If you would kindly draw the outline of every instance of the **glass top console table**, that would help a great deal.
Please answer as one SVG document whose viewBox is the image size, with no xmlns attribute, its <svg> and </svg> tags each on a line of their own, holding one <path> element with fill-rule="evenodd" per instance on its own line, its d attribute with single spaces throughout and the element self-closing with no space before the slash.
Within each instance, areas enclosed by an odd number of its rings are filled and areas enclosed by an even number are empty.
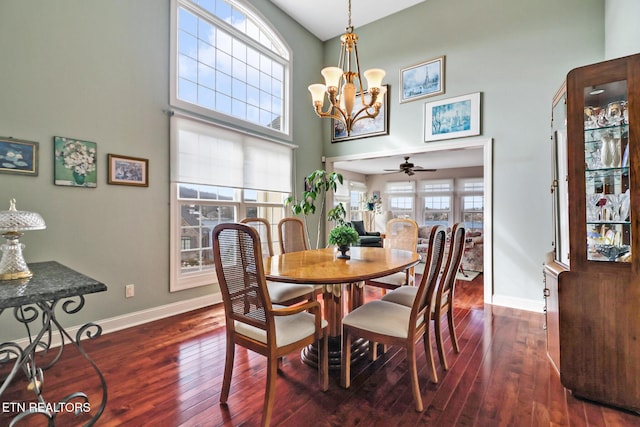
<svg viewBox="0 0 640 427">
<path fill-rule="evenodd" d="M 107 403 L 107 387 L 105 379 L 97 366 L 82 347 L 81 338 L 95 339 L 101 335 L 103 329 L 98 325 L 91 322 L 81 326 L 73 336 L 66 331 L 56 316 L 56 312 L 71 315 L 79 312 L 85 304 L 85 295 L 108 290 L 106 285 L 53 261 L 28 264 L 34 276 L 30 278 L 0 282 L 0 317 L 5 311 L 13 313 L 13 318 L 25 327 L 27 333 L 26 344 L 8 341 L 0 343 L 0 399 L 2 403 L 2 418 L 9 414 L 13 417 L 11 425 L 27 417 L 46 417 L 48 425 L 56 425 L 56 417 L 63 413 L 74 413 L 85 426 L 92 426 L 102 414 Z M 99 378 L 102 395 L 101 403 L 96 407 L 85 393 L 80 391 L 69 394 L 54 402 L 46 401 L 43 395 L 44 387 L 44 372 L 54 366 L 60 359 L 67 344 L 75 347 Z M 18 374 L 22 371 L 26 378 L 26 388 L 35 394 L 35 401 L 11 401 L 7 399 L 11 383 L 19 381 Z"/>
</svg>

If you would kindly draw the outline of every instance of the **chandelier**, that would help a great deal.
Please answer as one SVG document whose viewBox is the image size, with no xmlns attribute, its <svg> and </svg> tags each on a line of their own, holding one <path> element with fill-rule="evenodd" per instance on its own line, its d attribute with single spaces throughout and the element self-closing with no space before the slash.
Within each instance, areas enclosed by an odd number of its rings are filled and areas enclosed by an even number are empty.
<svg viewBox="0 0 640 427">
<path fill-rule="evenodd" d="M 357 49 L 358 36 L 353 32 L 353 27 L 351 23 L 351 0 L 348 0 L 348 25 L 346 29 L 346 33 L 341 36 L 341 48 L 338 67 L 325 67 L 321 72 L 325 80 L 325 84 L 312 84 L 308 88 L 311 93 L 313 105 L 318 116 L 322 118 L 332 118 L 342 123 L 348 136 L 350 135 L 354 124 L 361 119 L 374 119 L 379 113 L 386 88 L 382 86 L 382 80 L 385 75 L 385 71 L 379 68 L 366 70 L 363 74 L 367 82 L 369 99 L 365 101 Z M 329 101 L 330 105 L 326 111 L 322 111 L 325 92 Z M 360 103 L 356 105 L 356 96 L 359 92 L 360 96 Z M 355 62 L 355 71 L 351 70 Z"/>
</svg>

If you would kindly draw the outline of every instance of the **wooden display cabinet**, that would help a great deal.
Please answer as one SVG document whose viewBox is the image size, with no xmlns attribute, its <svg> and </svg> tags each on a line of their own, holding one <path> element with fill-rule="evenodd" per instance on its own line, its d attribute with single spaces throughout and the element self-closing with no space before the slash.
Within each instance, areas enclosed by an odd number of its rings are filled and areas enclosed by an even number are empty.
<svg viewBox="0 0 640 427">
<path fill-rule="evenodd" d="M 636 411 L 640 411 L 640 222 L 640 54 L 573 69 L 566 78 L 567 122 L 569 244 L 568 271 L 558 273 L 558 304 L 561 383 L 576 396 Z"/>
<path fill-rule="evenodd" d="M 545 306 L 545 325 L 547 348 L 547 354 L 555 369 L 559 374 L 560 361 L 559 317 L 558 302 L 558 278 L 561 273 L 568 270 L 569 261 L 568 186 L 567 168 L 566 87 L 564 83 L 554 96 L 552 104 L 551 137 L 551 161 L 552 165 L 551 188 L 553 213 L 552 217 L 554 231 L 552 244 L 554 249 L 546 256 L 543 273 Z"/>
</svg>

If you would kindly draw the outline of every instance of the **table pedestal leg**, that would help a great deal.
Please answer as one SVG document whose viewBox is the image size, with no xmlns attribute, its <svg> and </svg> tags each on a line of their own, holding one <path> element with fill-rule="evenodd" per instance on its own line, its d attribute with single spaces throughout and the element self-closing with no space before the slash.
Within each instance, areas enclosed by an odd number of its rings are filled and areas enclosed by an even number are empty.
<svg viewBox="0 0 640 427">
<path fill-rule="evenodd" d="M 339 370 L 341 366 L 341 343 L 342 321 L 345 311 L 343 295 L 345 290 L 348 292 L 348 310 L 351 311 L 364 303 L 364 282 L 359 282 L 355 283 L 351 283 L 331 285 L 325 285 L 323 293 L 324 316 L 328 323 L 329 341 L 329 370 Z M 368 341 L 361 339 L 352 341 L 351 352 L 351 362 L 353 363 L 367 356 L 368 352 Z M 318 367 L 318 349 L 316 344 L 312 344 L 301 351 L 301 360 L 308 365 L 314 367 Z"/>
</svg>

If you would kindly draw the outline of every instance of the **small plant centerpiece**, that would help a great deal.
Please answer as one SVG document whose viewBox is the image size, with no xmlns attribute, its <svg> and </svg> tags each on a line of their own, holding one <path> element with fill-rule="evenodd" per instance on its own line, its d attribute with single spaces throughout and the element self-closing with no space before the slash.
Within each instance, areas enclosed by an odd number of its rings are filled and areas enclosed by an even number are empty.
<svg viewBox="0 0 640 427">
<path fill-rule="evenodd" d="M 359 238 L 358 234 L 354 228 L 345 222 L 346 212 L 344 206 L 340 203 L 327 213 L 328 220 L 333 222 L 337 225 L 329 232 L 328 243 L 337 246 L 340 253 L 336 258 L 343 259 L 350 259 L 350 256 L 346 254 L 351 244 L 357 243 Z"/>
<path fill-rule="evenodd" d="M 342 225 L 339 225 L 332 229 L 329 234 L 329 243 L 337 246 L 340 253 L 336 258 L 343 259 L 350 259 L 350 256 L 345 253 L 349 250 L 349 246 L 358 242 L 358 235 L 354 228 L 349 225 L 343 223 Z"/>
</svg>

